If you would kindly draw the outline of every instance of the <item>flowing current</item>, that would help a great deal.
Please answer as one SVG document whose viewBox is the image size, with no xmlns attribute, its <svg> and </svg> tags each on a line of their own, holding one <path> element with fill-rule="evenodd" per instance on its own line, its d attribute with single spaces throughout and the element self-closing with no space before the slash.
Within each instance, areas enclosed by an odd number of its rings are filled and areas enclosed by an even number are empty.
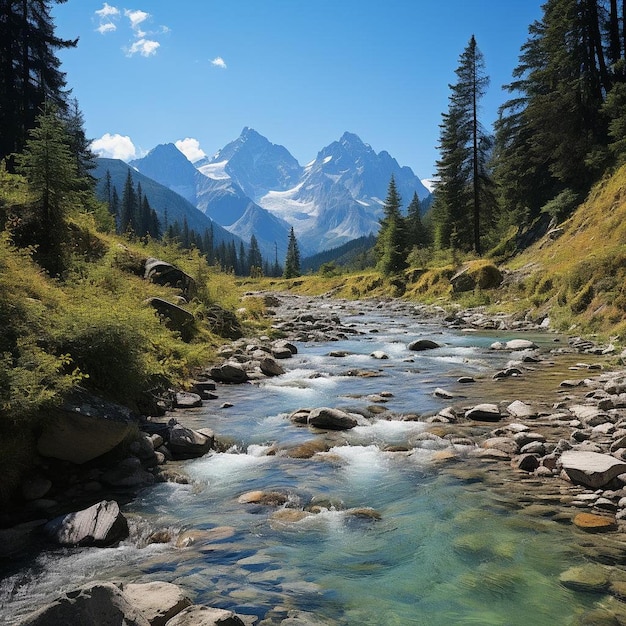
<svg viewBox="0 0 626 626">
<path fill-rule="evenodd" d="M 148 487 L 122 509 L 132 524 L 131 537 L 116 548 L 49 550 L 17 568 L 0 569 L 0 620 L 9 623 L 61 592 L 91 580 L 170 581 L 183 587 L 195 602 L 256 616 L 264 624 L 280 624 L 293 610 L 308 614 L 311 623 L 351 625 L 537 625 L 572 624 L 600 598 L 571 591 L 559 584 L 559 573 L 582 561 L 571 540 L 572 527 L 522 513 L 507 494 L 506 479 L 488 479 L 500 471 L 491 464 L 470 458 L 468 445 L 424 437 L 426 424 L 418 419 L 402 420 L 399 416 L 430 416 L 451 403 L 434 396 L 435 388 L 449 388 L 461 393 L 479 394 L 481 376 L 487 381 L 512 355 L 488 349 L 490 344 L 519 334 L 458 332 L 405 315 L 356 305 L 340 312 L 343 324 L 352 324 L 359 334 L 341 342 L 297 343 L 298 354 L 283 363 L 288 373 L 253 384 L 218 387 L 219 400 L 176 416 L 193 428 L 209 427 L 230 449 L 180 464 L 193 481 L 187 485 L 168 483 Z M 293 458 L 284 451 L 324 436 L 292 423 L 287 416 L 298 408 L 325 406 L 357 410 L 375 405 L 387 409 L 362 426 L 334 434 L 325 449 L 309 458 Z M 241 495 L 254 490 L 287 494 L 287 502 L 274 507 L 240 502 Z M 409 352 L 406 344 L 419 337 L 431 338 L 443 347 L 427 352 Z M 172 542 L 147 545 L 146 536 L 159 529 L 171 534 Z M 499 395 L 481 401 L 522 399 L 504 381 Z M 462 389 L 455 381 L 464 374 L 480 381 Z M 176 547 L 176 537 L 194 537 L 190 546 Z M 378 361 L 369 356 L 378 349 L 390 358 Z M 532 337 L 548 346 L 553 336 Z M 344 351 L 346 357 L 329 356 L 330 351 Z M 369 376 L 353 376 L 355 370 L 368 372 Z"/>
</svg>

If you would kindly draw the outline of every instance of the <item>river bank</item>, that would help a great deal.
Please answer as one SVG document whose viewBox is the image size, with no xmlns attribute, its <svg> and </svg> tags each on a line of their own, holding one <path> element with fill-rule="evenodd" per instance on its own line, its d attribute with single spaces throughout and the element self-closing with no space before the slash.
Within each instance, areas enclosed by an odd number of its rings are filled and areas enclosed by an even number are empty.
<svg viewBox="0 0 626 626">
<path fill-rule="evenodd" d="M 622 591 L 624 483 L 621 452 L 624 448 L 624 372 L 608 370 L 607 347 L 546 334 L 540 323 L 503 316 L 492 317 L 473 311 L 451 316 L 442 311 L 400 302 L 360 303 L 264 293 L 273 299 L 274 330 L 309 353 L 317 346 L 341 345 L 341 350 L 324 349 L 323 356 L 307 356 L 311 368 L 295 377 L 290 368 L 291 359 L 280 360 L 285 373 L 272 376 L 280 393 L 307 400 L 308 385 L 331 385 L 340 377 L 354 392 L 326 393 L 327 407 L 348 417 L 350 428 L 338 429 L 336 423 L 321 429 L 311 419 L 312 407 L 297 404 L 289 414 L 265 420 L 257 437 L 247 438 L 247 454 L 223 456 L 220 462 L 285 462 L 288 468 L 299 460 L 311 471 L 319 472 L 319 463 L 342 468 L 360 456 L 373 467 L 419 462 L 420 472 L 435 472 L 439 479 L 459 486 L 463 495 L 488 489 L 508 513 L 515 512 L 516 522 L 538 530 L 556 523 L 569 534 L 570 548 L 587 562 L 583 571 L 565 567 L 558 585 L 595 599 L 580 620 L 603 619 L 623 623 Z M 272 489 L 240 489 L 237 508 L 251 508 L 288 534 L 323 523 L 331 513 L 366 522 L 359 534 L 368 536 L 369 524 L 385 523 L 390 514 L 371 505 L 366 492 L 362 502 L 345 502 L 333 493 L 313 498 L 271 479 Z M 231 408 L 247 407 L 244 386 L 219 383 L 210 425 L 225 446 L 237 447 L 245 437 L 232 425 Z M 224 358 L 249 373 L 245 391 L 257 404 L 268 389 L 258 371 L 260 352 L 268 353 L 267 339 L 233 342 L 223 349 Z M 514 557 L 499 553 L 511 549 L 489 541 L 489 521 L 473 519 L 474 530 L 454 540 L 454 552 L 476 563 Z M 262 624 L 317 623 L 360 623 L 339 615 L 334 622 L 322 615 L 301 617 L 310 621 L 293 622 L 297 601 L 283 610 L 262 611 Z M 387 331 L 378 319 L 389 319 L 389 325 L 403 321 L 386 350 L 367 351 L 368 343 Z M 152 529 L 145 537 L 160 530 L 167 549 L 183 550 L 185 527 Z M 434 374 L 429 382 L 430 355 L 441 360 L 455 360 L 443 378 Z M 173 414 L 193 427 L 207 420 L 202 408 Z M 415 392 L 399 382 L 404 377 L 425 390 L 413 410 L 405 397 Z M 448 336 L 440 329 L 451 328 L 468 338 L 460 348 L 447 348 Z M 479 352 L 471 346 L 474 333 L 481 333 L 482 341 L 492 333 L 494 341 Z M 202 482 L 204 466 L 192 464 L 191 483 Z M 237 593 L 229 587 L 227 608 L 235 608 Z M 284 442 L 273 431 L 289 428 L 289 440 Z M 201 534 L 194 539 L 197 551 L 208 539 Z M 207 544 L 213 552 L 221 541 L 214 536 Z M 484 584 L 504 585 L 504 581 L 486 578 Z M 488 353 L 501 367 L 482 361 Z M 412 342 L 399 343 L 404 333 Z M 422 342 L 407 352 L 407 344 Z M 254 431 L 254 423 L 240 428 Z M 394 428 L 401 436 L 388 436 Z M 270 405 L 264 412 L 275 413 Z"/>
</svg>

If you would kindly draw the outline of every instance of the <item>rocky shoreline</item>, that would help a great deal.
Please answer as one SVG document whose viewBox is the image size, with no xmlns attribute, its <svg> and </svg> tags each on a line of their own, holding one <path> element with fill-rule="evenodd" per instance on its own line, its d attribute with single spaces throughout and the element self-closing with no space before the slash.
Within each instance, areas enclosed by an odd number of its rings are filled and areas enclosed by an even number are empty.
<svg viewBox="0 0 626 626">
<path fill-rule="evenodd" d="M 284 373 L 286 360 L 298 351 L 293 342 L 333 341 L 353 336 L 359 331 L 340 319 L 346 311 L 361 313 L 370 308 L 381 308 L 463 330 L 493 330 L 520 333 L 516 339 L 492 344 L 492 349 L 511 353 L 507 367 L 482 380 L 461 376 L 452 389 L 437 389 L 437 395 L 447 405 L 435 414 L 422 416 L 393 415 L 381 409 L 378 418 L 427 421 L 428 426 L 415 443 L 436 451 L 438 469 L 469 485 L 476 483 L 507 494 L 507 506 L 543 521 L 550 520 L 571 526 L 573 541 L 585 563 L 562 573 L 561 584 L 577 591 L 607 594 L 611 602 L 585 617 L 585 623 L 626 624 L 626 560 L 623 549 L 626 543 L 626 370 L 617 369 L 615 347 L 573 337 L 543 352 L 523 336 L 526 331 L 546 332 L 550 321 L 521 319 L 507 315 L 488 315 L 478 310 L 450 313 L 441 309 L 396 301 L 357 303 L 283 294 L 253 293 L 246 297 L 263 299 L 273 322 L 273 332 L 282 336 L 279 341 L 265 337 L 232 341 L 221 350 L 223 361 L 208 368 L 197 381 L 192 393 L 182 394 L 173 420 L 147 419 L 124 459 L 112 469 L 95 468 L 81 480 L 73 478 L 73 487 L 62 502 L 50 500 L 52 485 L 46 476 L 32 482 L 28 496 L 29 518 L 1 532 L 2 543 L 18 553 L 43 533 L 60 545 L 113 545 L 127 535 L 117 501 L 123 502 L 156 480 L 188 480 L 172 460 L 198 456 L 221 445 L 212 432 L 184 427 L 184 406 L 195 407 L 204 399 L 216 403 L 220 396 L 212 386 L 252 382 Z M 369 417 L 326 407 L 312 411 L 303 408 L 291 414 L 292 421 L 317 433 L 315 444 L 277 452 L 301 458 L 336 446 L 335 431 L 352 428 Z M 557 360 L 568 360 L 571 377 L 563 378 L 557 388 L 537 399 L 498 400 L 499 387 L 527 377 L 539 378 Z M 179 617 L 151 618 L 142 614 L 122 623 L 181 624 L 253 624 L 257 618 L 229 613 L 209 614 L 209 608 L 193 610 L 183 602 Z M 92 583 L 54 602 L 47 610 L 78 610 L 74 597 L 91 606 L 92 599 L 107 596 L 106 606 L 129 604 L 124 584 Z M 283 512 L 281 522 L 290 523 L 316 511 L 288 509 L 279 494 L 248 494 L 249 502 L 261 502 Z M 96 516 L 89 508 L 61 516 L 51 517 L 45 513 L 68 505 L 72 499 L 100 507 Z M 311 616 L 292 614 L 279 623 L 285 626 L 321 624 Z M 41 610 L 23 624 L 60 623 Z M 437 350 L 435 337 L 411 346 L 411 350 Z M 181 538 L 155 533 L 148 541 L 176 542 Z M 364 509 L 351 514 L 375 519 L 378 512 Z M 485 550 L 485 546 L 464 545 L 463 550 Z M 350 375 L 369 376 L 369 370 L 354 370 Z M 95 503 L 100 492 L 115 496 Z M 396 454 L 412 454 L 410 449 L 394 448 Z M 373 360 L 385 360 L 385 353 L 371 354 Z M 471 403 L 460 391 L 471 388 Z M 78 512 L 89 521 L 78 524 Z M 185 592 L 167 588 L 175 596 Z M 119 474 L 105 478 L 107 471 Z"/>
</svg>

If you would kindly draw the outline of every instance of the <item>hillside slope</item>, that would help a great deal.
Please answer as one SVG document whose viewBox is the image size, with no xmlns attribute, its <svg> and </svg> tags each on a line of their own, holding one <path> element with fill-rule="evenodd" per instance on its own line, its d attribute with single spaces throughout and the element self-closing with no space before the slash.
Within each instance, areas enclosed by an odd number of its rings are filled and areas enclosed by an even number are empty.
<svg viewBox="0 0 626 626">
<path fill-rule="evenodd" d="M 620 335 L 626 332 L 626 165 L 622 167 L 595 186 L 586 200 L 571 217 L 512 261 L 508 268 L 518 280 L 511 281 L 506 296 L 511 301 L 524 296 L 537 313 L 549 314 L 554 324 L 563 329 L 575 324 L 587 331 Z"/>
</svg>

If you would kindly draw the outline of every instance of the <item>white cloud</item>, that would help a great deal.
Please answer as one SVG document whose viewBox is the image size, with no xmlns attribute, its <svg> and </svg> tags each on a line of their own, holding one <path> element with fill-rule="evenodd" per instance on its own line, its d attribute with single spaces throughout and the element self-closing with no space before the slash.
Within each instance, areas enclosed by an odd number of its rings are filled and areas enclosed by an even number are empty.
<svg viewBox="0 0 626 626">
<path fill-rule="evenodd" d="M 139 10 L 130 10 L 126 9 L 124 13 L 125 16 L 128 17 L 131 23 L 131 27 L 134 29 L 138 29 L 139 25 L 151 16 L 149 13 Z"/>
<path fill-rule="evenodd" d="M 200 148 L 199 141 L 194 138 L 186 138 L 175 142 L 176 146 L 192 163 L 206 156 L 206 153 Z"/>
<path fill-rule="evenodd" d="M 98 33 L 105 34 L 108 32 L 112 32 L 116 30 L 117 29 L 116 25 L 112 22 L 104 22 L 99 25 L 100 26 L 96 29 Z"/>
<path fill-rule="evenodd" d="M 103 35 L 109 32 L 116 31 L 117 27 L 113 21 L 114 20 L 119 18 L 120 12 L 118 8 L 110 5 L 105 2 L 102 9 L 95 11 L 95 14 L 99 21 L 99 25 L 96 30 Z"/>
<path fill-rule="evenodd" d="M 103 8 L 94 12 L 100 19 L 106 18 L 110 18 L 121 15 L 118 8 L 110 5 L 108 3 L 104 2 Z"/>
<path fill-rule="evenodd" d="M 134 42 L 127 51 L 127 56 L 132 56 L 138 53 L 142 56 L 147 57 L 154 55 L 160 46 L 159 42 L 153 40 L 149 40 L 142 38 Z"/>
<path fill-rule="evenodd" d="M 219 56 L 215 58 L 211 61 L 211 65 L 224 69 L 228 68 L 223 58 Z"/>
<path fill-rule="evenodd" d="M 137 155 L 137 151 L 130 137 L 116 134 L 105 133 L 102 137 L 93 141 L 90 148 L 101 157 L 114 158 L 126 161 L 130 160 Z"/>
</svg>

